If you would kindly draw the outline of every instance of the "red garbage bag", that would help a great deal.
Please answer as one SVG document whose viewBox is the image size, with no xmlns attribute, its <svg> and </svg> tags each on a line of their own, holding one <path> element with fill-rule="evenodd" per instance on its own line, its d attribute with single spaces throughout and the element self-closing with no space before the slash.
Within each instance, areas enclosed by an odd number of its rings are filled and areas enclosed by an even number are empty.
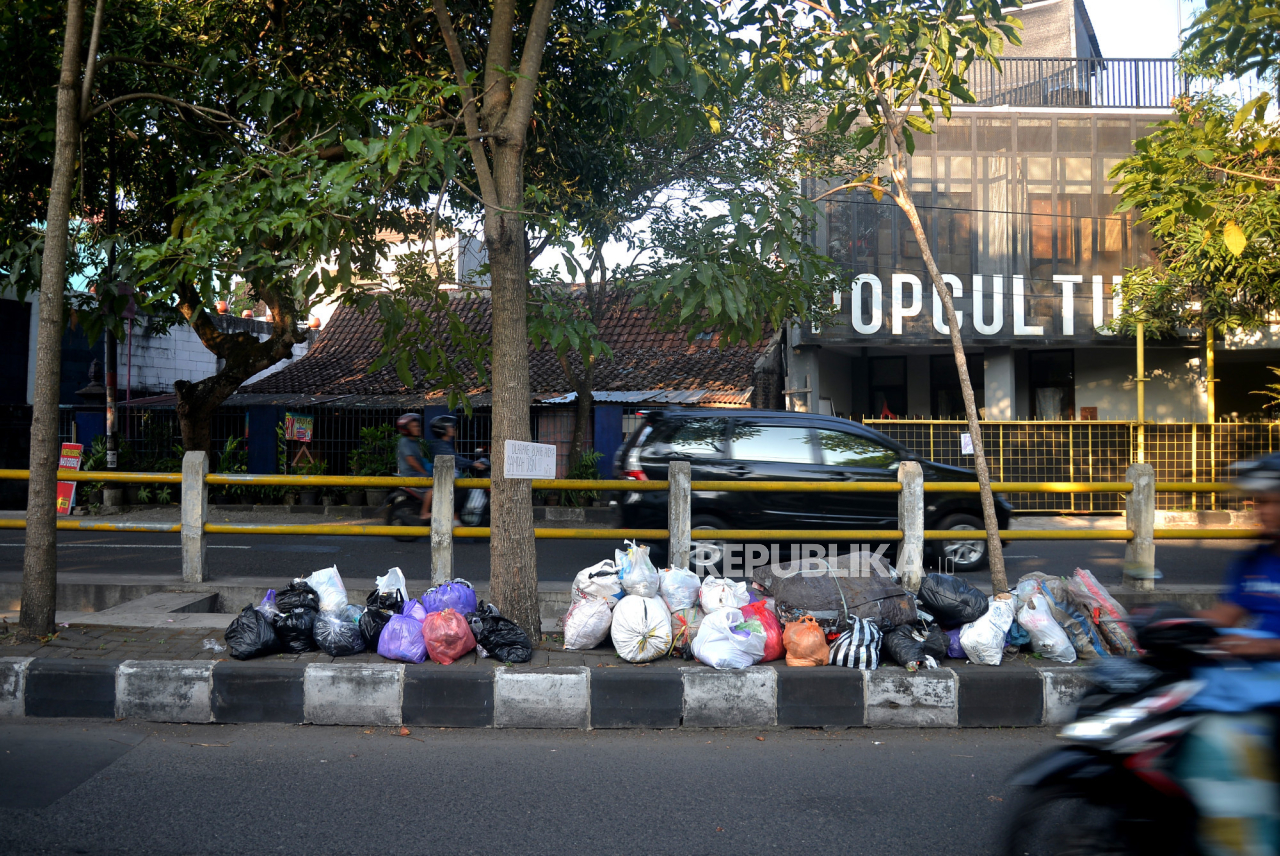
<svg viewBox="0 0 1280 856">
<path fill-rule="evenodd" d="M 427 651 L 431 659 L 447 666 L 476 647 L 476 643 L 472 632 L 465 618 L 455 610 L 447 608 L 439 612 L 429 614 L 424 622 L 422 631 Z"/>
<path fill-rule="evenodd" d="M 783 642 L 783 629 L 779 620 L 773 611 L 769 609 L 767 603 L 761 600 L 749 604 L 740 608 L 745 620 L 758 619 L 764 628 L 766 639 L 764 655 L 761 662 L 765 662 L 782 658 L 785 653 Z"/>
</svg>

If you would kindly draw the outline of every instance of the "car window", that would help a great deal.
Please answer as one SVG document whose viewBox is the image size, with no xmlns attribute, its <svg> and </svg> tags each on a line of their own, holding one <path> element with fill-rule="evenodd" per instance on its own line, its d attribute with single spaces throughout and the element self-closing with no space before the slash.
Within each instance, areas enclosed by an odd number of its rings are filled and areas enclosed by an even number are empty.
<svg viewBox="0 0 1280 856">
<path fill-rule="evenodd" d="M 793 425 L 763 425 L 738 422 L 732 432 L 732 453 L 734 460 L 813 464 L 813 445 L 811 429 L 807 426 Z"/>
<path fill-rule="evenodd" d="M 819 438 L 822 449 L 824 462 L 828 465 L 880 469 L 888 469 L 899 460 L 897 453 L 869 439 L 856 434 L 830 430 L 818 430 Z"/>
<path fill-rule="evenodd" d="M 693 418 L 682 420 L 672 429 L 670 436 L 664 439 L 672 454 L 691 457 L 710 458 L 727 457 L 725 439 L 728 423 L 726 418 Z"/>
</svg>

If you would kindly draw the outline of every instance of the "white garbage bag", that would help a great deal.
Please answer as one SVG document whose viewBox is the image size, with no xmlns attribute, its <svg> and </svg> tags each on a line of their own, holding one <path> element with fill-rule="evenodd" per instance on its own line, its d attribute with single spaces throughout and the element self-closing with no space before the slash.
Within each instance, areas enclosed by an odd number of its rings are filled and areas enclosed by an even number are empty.
<svg viewBox="0 0 1280 856">
<path fill-rule="evenodd" d="M 629 662 L 647 662 L 667 654 L 671 647 L 672 637 L 669 610 L 660 598 L 629 595 L 619 601 L 613 612 L 611 631 L 612 641 L 619 656 Z"/>
<path fill-rule="evenodd" d="M 745 582 L 719 578 L 708 575 L 702 581 L 700 589 L 700 600 L 703 610 L 708 613 L 727 608 L 741 608 L 749 603 L 750 599 Z"/>
<path fill-rule="evenodd" d="M 662 598 L 671 611 L 690 608 L 699 604 L 700 583 L 696 574 L 685 568 L 673 567 L 660 571 L 659 590 Z"/>
<path fill-rule="evenodd" d="M 407 584 L 403 573 L 399 567 L 394 567 L 388 570 L 386 574 L 375 579 L 376 590 L 380 595 L 399 591 L 403 602 L 408 602 Z"/>
<path fill-rule="evenodd" d="M 564 647 L 569 650 L 584 650 L 596 647 L 609 635 L 612 616 L 611 607 L 612 599 L 591 596 L 577 600 L 572 604 L 564 619 Z"/>
<path fill-rule="evenodd" d="M 607 599 L 611 609 L 623 595 L 623 591 L 617 569 L 613 561 L 606 559 L 594 565 L 579 571 L 575 578 L 572 590 L 572 598 L 575 603 L 579 601 L 594 597 Z"/>
<path fill-rule="evenodd" d="M 320 612 L 338 612 L 348 605 L 347 591 L 336 566 L 318 571 L 302 580 L 310 585 L 319 595 L 320 607 Z"/>
<path fill-rule="evenodd" d="M 693 654 L 700 662 L 717 669 L 742 669 L 759 662 L 763 659 L 766 641 L 765 631 L 759 621 L 754 619 L 745 621 L 742 612 L 734 607 L 727 607 L 708 614 L 703 620 L 693 643 Z"/>
<path fill-rule="evenodd" d="M 1001 663 L 1006 635 L 1014 619 L 1014 608 L 1012 599 L 990 598 L 988 611 L 976 621 L 963 625 L 960 634 L 960 643 L 970 661 L 981 664 L 997 666 Z"/>
<path fill-rule="evenodd" d="M 1017 614 L 1018 623 L 1027 631 L 1031 638 L 1033 650 L 1049 659 L 1065 663 L 1074 663 L 1077 657 L 1074 647 L 1066 633 L 1054 618 L 1042 594 L 1036 593 L 1024 601 Z"/>
<path fill-rule="evenodd" d="M 649 558 L 649 549 L 647 545 L 639 546 L 629 540 L 627 552 L 615 551 L 615 560 L 622 586 L 627 595 L 633 595 L 647 598 L 657 596 L 659 591 L 659 574 Z"/>
</svg>

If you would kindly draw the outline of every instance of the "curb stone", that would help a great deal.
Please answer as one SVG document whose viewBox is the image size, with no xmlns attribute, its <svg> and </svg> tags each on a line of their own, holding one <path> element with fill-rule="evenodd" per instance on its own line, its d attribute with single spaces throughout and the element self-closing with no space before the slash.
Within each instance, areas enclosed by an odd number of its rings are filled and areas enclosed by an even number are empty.
<svg viewBox="0 0 1280 856">
<path fill-rule="evenodd" d="M 1007 727 L 1059 725 L 1070 720 L 1090 678 L 1081 668 L 1021 666 L 948 668 L 910 673 L 890 666 L 873 671 L 834 668 L 796 669 L 769 663 L 738 671 L 718 671 L 701 665 L 649 670 L 611 670 L 574 667 L 476 669 L 389 663 L 285 663 L 266 661 L 119 661 L 0 657 L 0 717 L 136 718 L 144 721 L 238 723 L 274 722 L 374 726 L 402 725 L 465 728 L 591 728 L 932 727 Z"/>
</svg>

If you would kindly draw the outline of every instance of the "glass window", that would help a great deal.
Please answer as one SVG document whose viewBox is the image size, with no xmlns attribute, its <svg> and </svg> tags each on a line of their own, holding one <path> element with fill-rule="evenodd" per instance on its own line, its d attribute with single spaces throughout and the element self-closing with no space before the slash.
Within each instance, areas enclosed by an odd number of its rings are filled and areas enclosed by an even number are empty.
<svg viewBox="0 0 1280 856">
<path fill-rule="evenodd" d="M 940 151 L 960 151 L 969 152 L 973 149 L 971 134 L 972 121 L 968 118 L 953 117 L 950 121 L 937 123 L 938 147 Z"/>
<path fill-rule="evenodd" d="M 681 421 L 668 440 L 666 441 L 672 453 L 684 456 L 710 458 L 726 457 L 726 452 L 724 439 L 727 427 L 727 418 L 696 418 Z"/>
<path fill-rule="evenodd" d="M 943 354 L 930 356 L 930 383 L 932 414 L 935 419 L 964 419 L 966 415 L 964 407 L 958 372 L 953 355 Z M 971 354 L 967 356 L 967 365 L 976 406 L 981 414 L 984 408 L 985 388 L 984 382 L 985 374 L 984 360 L 981 355 Z"/>
<path fill-rule="evenodd" d="M 732 431 L 732 447 L 734 460 L 813 464 L 813 445 L 810 428 L 805 426 L 751 424 L 738 422 Z"/>
<path fill-rule="evenodd" d="M 1098 151 L 1112 153 L 1128 153 L 1132 151 L 1133 136 L 1129 119 L 1107 119 L 1101 118 L 1097 120 Z"/>
<path fill-rule="evenodd" d="M 1021 152 L 1052 152 L 1052 119 L 1037 119 L 1019 118 L 1017 126 L 1018 130 L 1018 147 Z"/>
<path fill-rule="evenodd" d="M 871 414 L 874 418 L 896 418 L 905 414 L 907 407 L 906 357 L 872 357 L 868 360 L 870 372 Z"/>
<path fill-rule="evenodd" d="M 1058 119 L 1058 143 L 1057 148 L 1059 152 L 1071 152 L 1092 153 L 1092 132 L 1091 119 Z"/>
<path fill-rule="evenodd" d="M 1029 355 L 1029 366 L 1032 412 L 1033 419 L 1050 420 L 1069 420 L 1074 418 L 1074 352 L 1069 350 L 1050 350 L 1046 351 L 1032 351 Z"/>
<path fill-rule="evenodd" d="M 977 123 L 977 151 L 985 153 L 1008 152 L 1012 150 L 1012 124 L 1010 119 L 980 119 Z"/>
<path fill-rule="evenodd" d="M 825 465 L 837 466 L 887 469 L 899 461 L 897 453 L 871 440 L 852 433 L 830 430 L 818 430 Z"/>
</svg>

